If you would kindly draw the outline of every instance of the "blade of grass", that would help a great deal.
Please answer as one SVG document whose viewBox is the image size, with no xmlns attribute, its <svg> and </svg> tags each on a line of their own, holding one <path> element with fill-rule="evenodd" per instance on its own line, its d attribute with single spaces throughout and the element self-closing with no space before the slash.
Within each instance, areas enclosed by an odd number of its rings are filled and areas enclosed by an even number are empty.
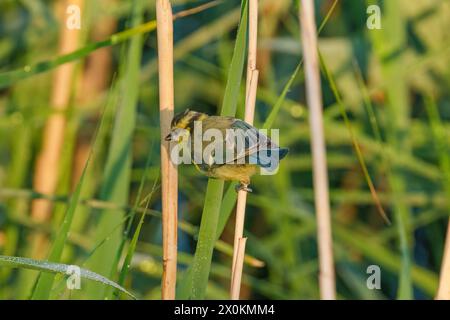
<svg viewBox="0 0 450 320">
<path fill-rule="evenodd" d="M 387 224 L 391 225 L 391 223 L 384 210 L 377 193 L 372 180 L 368 171 L 362 152 L 358 143 L 346 111 L 342 99 L 340 95 L 333 77 L 330 72 L 322 56 L 319 51 L 319 55 L 321 66 L 328 81 L 334 96 L 337 102 L 340 107 L 341 114 L 344 119 L 345 124 L 350 134 L 352 143 L 362 170 L 376 206 L 377 206 L 378 211 Z"/>
<path fill-rule="evenodd" d="M 55 273 L 66 275 L 68 274 L 69 268 L 73 268 L 75 266 L 65 264 L 43 261 L 21 257 L 7 256 L 0 255 L 0 266 L 12 268 L 23 268 L 32 270 L 36 270 L 47 273 L 52 273 L 54 278 Z M 121 291 L 131 297 L 131 298 L 136 299 L 136 297 L 121 286 L 114 282 L 96 273 L 86 269 L 80 267 L 80 276 L 83 278 L 98 282 L 109 286 Z"/>
<path fill-rule="evenodd" d="M 382 139 L 381 130 L 378 123 L 374 107 L 370 98 L 368 90 L 364 82 L 361 70 L 357 62 L 355 60 L 354 67 L 356 76 L 356 80 L 361 91 L 371 127 L 373 134 L 374 132 L 375 137 L 379 144 L 379 148 L 382 150 L 383 141 Z M 387 171 L 388 175 L 393 174 L 390 170 L 391 165 L 389 162 L 389 158 L 386 152 L 381 152 L 380 159 L 381 157 L 381 167 Z M 376 203 L 377 203 L 377 194 L 374 188 L 371 192 Z M 379 209 L 383 210 L 382 204 L 377 204 L 378 210 L 383 215 L 384 212 Z M 369 177 L 365 172 L 367 182 Z M 360 160 L 363 160 L 362 155 Z M 369 184 L 369 186 L 374 184 L 367 183 Z M 346 122 L 350 124 L 348 120 Z"/>
<path fill-rule="evenodd" d="M 274 122 L 285 100 L 286 96 L 290 89 L 300 70 L 302 66 L 303 62 L 304 61 L 300 61 L 300 62 L 296 67 L 294 71 L 291 75 L 288 81 L 284 87 L 280 95 L 272 109 L 269 115 L 265 121 L 263 125 L 263 129 L 268 129 L 272 128 Z"/>
<path fill-rule="evenodd" d="M 100 248 L 106 243 L 108 242 L 110 234 L 111 235 L 112 235 L 118 230 L 122 229 L 124 225 L 131 216 L 131 214 L 129 214 L 124 217 L 122 221 L 121 221 L 113 228 L 108 236 L 100 241 L 100 242 L 95 244 L 93 248 L 91 250 L 91 244 L 90 240 L 88 243 L 88 247 L 85 246 L 85 249 L 87 252 L 86 256 L 79 265 L 80 266 L 82 267 L 89 262 L 89 259 L 94 255 L 96 251 Z M 54 299 L 58 297 L 58 292 L 60 292 L 65 288 L 63 288 L 65 284 L 60 282 L 59 285 L 55 285 L 53 289 L 52 288 L 52 293 L 50 297 L 50 299 Z M 84 297 L 81 291 L 79 296 L 75 295 L 77 294 L 72 294 L 72 297 L 76 296 L 75 297 L 75 298 L 79 297 L 80 298 Z"/>
</svg>

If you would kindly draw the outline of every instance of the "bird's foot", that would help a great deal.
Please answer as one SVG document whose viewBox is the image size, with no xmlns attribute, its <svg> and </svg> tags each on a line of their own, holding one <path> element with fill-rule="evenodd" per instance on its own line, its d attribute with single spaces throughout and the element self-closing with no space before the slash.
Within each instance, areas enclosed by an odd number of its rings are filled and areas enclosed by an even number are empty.
<svg viewBox="0 0 450 320">
<path fill-rule="evenodd" d="M 237 184 L 235 187 L 236 192 L 243 191 L 252 193 L 252 189 L 248 187 L 248 184 L 247 184 L 240 182 L 242 183 Z"/>
</svg>

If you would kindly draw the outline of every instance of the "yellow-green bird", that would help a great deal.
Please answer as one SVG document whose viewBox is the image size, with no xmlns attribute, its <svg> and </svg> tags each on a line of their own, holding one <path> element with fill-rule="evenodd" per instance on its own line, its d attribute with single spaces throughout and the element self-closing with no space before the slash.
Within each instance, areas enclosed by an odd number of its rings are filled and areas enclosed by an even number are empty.
<svg viewBox="0 0 450 320">
<path fill-rule="evenodd" d="M 209 177 L 225 180 L 234 180 L 239 181 L 235 191 L 243 190 L 249 192 L 250 177 L 256 173 L 259 167 L 264 169 L 267 175 L 277 169 L 280 160 L 285 157 L 288 152 L 288 148 L 281 148 L 260 131 L 244 121 L 232 117 L 222 116 L 210 116 L 204 113 L 193 111 L 188 109 L 182 113 L 175 115 L 171 123 L 171 132 L 165 137 L 166 141 L 186 142 L 186 137 L 189 142 L 191 160 L 200 171 Z"/>
</svg>

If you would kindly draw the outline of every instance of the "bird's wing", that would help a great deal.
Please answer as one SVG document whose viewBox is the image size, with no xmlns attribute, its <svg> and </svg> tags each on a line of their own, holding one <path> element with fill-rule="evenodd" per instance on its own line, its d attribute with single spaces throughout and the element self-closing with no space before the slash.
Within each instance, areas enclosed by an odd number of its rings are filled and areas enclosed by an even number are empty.
<svg viewBox="0 0 450 320">
<path fill-rule="evenodd" d="M 194 162 L 198 164 L 202 164 L 205 169 L 216 165 L 222 165 L 226 163 L 226 156 L 229 151 L 225 149 L 226 141 L 226 135 L 227 129 L 230 129 L 235 119 L 231 117 L 217 116 L 209 116 L 209 117 L 201 121 L 201 131 L 198 136 L 194 131 L 194 135 L 191 135 L 193 143 L 192 146 L 192 157 Z M 217 152 L 219 148 L 222 152 L 221 153 Z M 201 149 L 197 148 L 201 145 Z"/>
<path fill-rule="evenodd" d="M 202 148 L 201 152 L 206 166 L 220 166 L 226 164 L 248 164 L 246 163 L 260 164 L 259 153 L 260 150 L 269 150 L 276 149 L 279 147 L 274 143 L 265 135 L 257 129 L 244 121 L 230 117 L 212 116 L 202 121 L 202 133 L 205 134 L 210 129 L 214 129 L 217 134 L 221 136 L 219 140 L 215 134 L 213 134 L 214 138 L 210 137 L 202 141 Z M 212 140 L 216 143 L 217 148 L 213 148 Z M 221 154 L 217 151 L 221 149 Z"/>
<path fill-rule="evenodd" d="M 255 164 L 266 169 L 267 172 L 273 172 L 278 166 L 280 160 L 285 157 L 288 152 L 288 148 L 281 148 L 263 133 L 262 131 L 255 128 L 242 120 L 236 120 L 231 127 L 240 130 L 239 132 L 245 132 L 245 152 L 237 156 L 232 162 L 235 163 L 241 163 L 244 159 L 244 163 Z"/>
<path fill-rule="evenodd" d="M 237 119 L 236 118 L 231 127 L 233 131 L 234 136 L 227 137 L 227 141 L 226 148 L 228 152 L 231 145 L 235 153 L 235 157 L 231 161 L 227 161 L 227 163 L 236 163 L 243 162 L 247 163 L 249 161 L 246 158 L 250 157 L 254 154 L 258 153 L 259 150 L 270 149 L 274 147 L 274 145 L 271 140 L 257 129 L 244 121 Z"/>
</svg>

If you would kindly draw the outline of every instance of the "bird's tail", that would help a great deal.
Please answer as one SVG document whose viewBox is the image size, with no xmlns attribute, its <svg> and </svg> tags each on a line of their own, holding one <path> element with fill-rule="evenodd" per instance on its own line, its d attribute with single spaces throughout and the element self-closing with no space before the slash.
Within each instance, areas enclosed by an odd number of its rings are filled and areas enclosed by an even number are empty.
<svg viewBox="0 0 450 320">
<path fill-rule="evenodd" d="M 277 148 L 273 149 L 260 150 L 254 153 L 249 156 L 250 163 L 256 164 L 263 168 L 275 170 L 278 165 L 280 160 L 284 158 L 287 154 L 289 150 L 288 148 Z"/>
<path fill-rule="evenodd" d="M 278 149 L 279 155 L 278 154 L 279 160 L 283 159 L 288 154 L 289 150 L 288 148 L 280 148 Z"/>
</svg>

